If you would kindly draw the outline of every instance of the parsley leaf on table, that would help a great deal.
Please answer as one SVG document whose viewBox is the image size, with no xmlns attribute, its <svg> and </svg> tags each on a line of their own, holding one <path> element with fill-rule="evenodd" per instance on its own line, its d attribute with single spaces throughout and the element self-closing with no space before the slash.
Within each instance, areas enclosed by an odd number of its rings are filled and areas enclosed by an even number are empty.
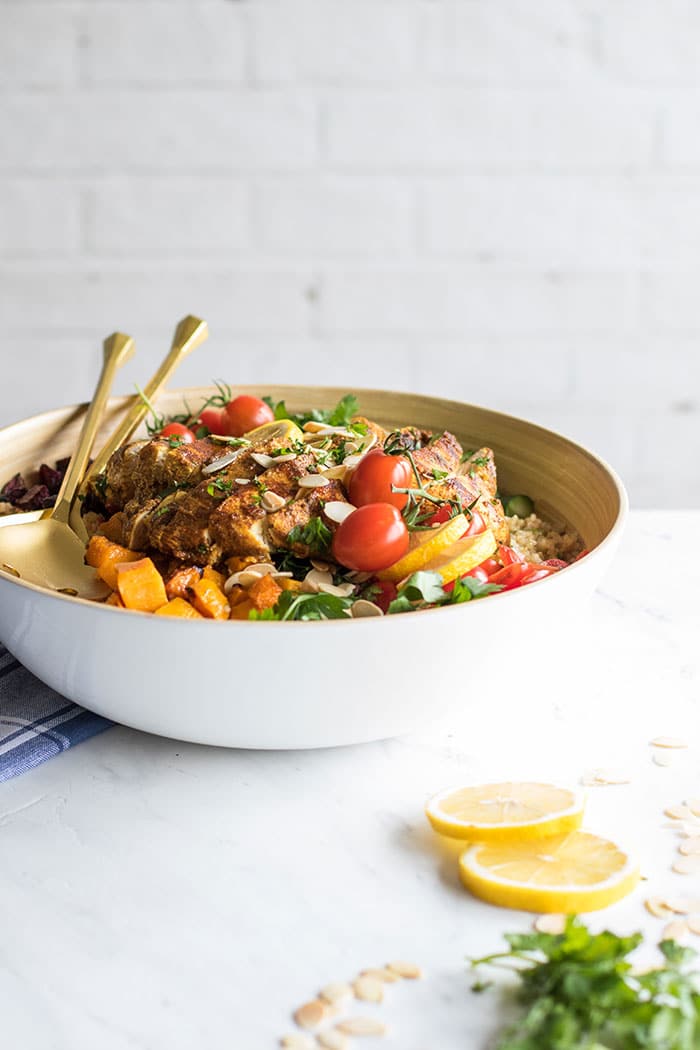
<svg viewBox="0 0 700 1050">
<path fill-rule="evenodd" d="M 506 934 L 510 950 L 471 961 L 474 967 L 489 964 L 511 968 L 521 979 L 517 997 L 526 1009 L 522 1019 L 506 1030 L 493 1050 L 697 1050 L 700 1046 L 700 973 L 689 969 L 698 954 L 671 941 L 663 941 L 660 946 L 665 962 L 662 967 L 637 975 L 627 956 L 643 941 L 640 933 L 621 938 L 609 931 L 593 935 L 579 919 L 570 916 L 563 934 Z"/>
</svg>

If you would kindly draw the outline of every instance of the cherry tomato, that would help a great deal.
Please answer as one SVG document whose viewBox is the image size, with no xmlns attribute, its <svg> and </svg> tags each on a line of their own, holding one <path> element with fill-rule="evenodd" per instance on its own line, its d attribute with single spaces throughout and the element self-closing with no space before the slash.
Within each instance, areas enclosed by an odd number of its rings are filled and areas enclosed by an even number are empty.
<svg viewBox="0 0 700 1050">
<path fill-rule="evenodd" d="M 218 435 L 228 435 L 228 419 L 225 412 L 222 408 L 207 407 L 201 411 L 198 418 L 199 424 L 207 427 L 210 433 Z"/>
<path fill-rule="evenodd" d="M 471 536 L 485 531 L 486 525 L 482 516 L 476 511 L 472 511 L 469 520 L 468 526 L 461 538 Z M 442 506 L 427 520 L 427 524 L 432 525 L 441 524 L 449 520 L 452 516 L 452 509 L 448 503 Z"/>
<path fill-rule="evenodd" d="M 488 573 L 486 571 L 482 566 L 478 566 L 462 575 L 461 579 L 463 579 L 467 576 L 477 579 L 479 582 L 484 583 L 490 582 Z M 443 588 L 448 594 L 454 590 L 455 582 L 454 580 L 444 584 Z"/>
<path fill-rule="evenodd" d="M 561 559 L 553 558 L 545 561 L 541 564 L 558 569 L 567 568 L 567 563 Z"/>
<path fill-rule="evenodd" d="M 240 395 L 229 402 L 223 410 L 226 415 L 228 428 L 227 432 L 230 436 L 239 437 L 251 430 L 274 420 L 274 414 L 271 408 L 263 401 L 250 395 Z"/>
<path fill-rule="evenodd" d="M 358 508 L 342 521 L 334 535 L 332 550 L 334 558 L 342 565 L 352 570 L 364 572 L 377 572 L 389 567 L 401 558 L 408 551 L 409 535 L 407 527 L 398 509 L 389 503 L 367 504 Z"/>
<path fill-rule="evenodd" d="M 181 443 L 191 443 L 195 441 L 196 437 L 192 430 L 191 430 L 183 424 L 176 422 L 170 422 L 160 432 L 160 436 L 165 437 L 171 437 L 180 438 Z"/>
<path fill-rule="evenodd" d="M 522 585 L 524 576 L 530 571 L 531 566 L 523 561 L 514 561 L 489 576 L 489 583 L 500 585 L 505 590 L 513 589 Z"/>
<path fill-rule="evenodd" d="M 541 564 L 529 564 L 527 572 L 523 575 L 521 583 L 524 585 L 532 583 L 554 574 L 560 570 L 555 568 Z"/>
<path fill-rule="evenodd" d="M 371 585 L 374 590 L 374 596 L 371 600 L 386 613 L 390 604 L 397 596 L 397 588 L 395 584 L 387 581 L 382 581 L 374 580 Z"/>
<path fill-rule="evenodd" d="M 482 568 L 486 572 L 487 576 L 490 576 L 501 569 L 502 567 L 501 563 L 495 558 L 491 557 L 482 562 L 479 568 Z"/>
<path fill-rule="evenodd" d="M 511 547 L 503 545 L 499 545 L 498 550 L 498 554 L 501 560 L 502 566 L 508 566 L 517 563 L 522 563 L 526 560 Z"/>
<path fill-rule="evenodd" d="M 388 455 L 380 449 L 374 449 L 362 458 L 350 477 L 348 492 L 350 502 L 358 507 L 374 503 L 389 503 L 401 511 L 409 500 L 406 494 L 392 492 L 392 486 L 404 488 L 411 487 L 413 478 L 413 472 L 407 457 Z"/>
</svg>

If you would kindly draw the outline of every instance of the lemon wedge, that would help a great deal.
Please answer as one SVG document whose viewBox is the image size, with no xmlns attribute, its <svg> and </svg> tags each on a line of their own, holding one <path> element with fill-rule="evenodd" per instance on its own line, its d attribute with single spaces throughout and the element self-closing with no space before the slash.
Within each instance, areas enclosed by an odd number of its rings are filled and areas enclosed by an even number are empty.
<svg viewBox="0 0 700 1050">
<path fill-rule="evenodd" d="M 479 843 L 471 846 L 461 855 L 459 863 L 461 880 L 467 889 L 476 896 L 495 905 L 544 913 L 578 913 L 602 909 L 621 899 L 634 889 L 640 877 L 637 863 L 613 842 L 590 833 L 577 830 L 566 834 L 520 843 Z"/>
<path fill-rule="evenodd" d="M 279 442 L 281 446 L 289 444 L 302 439 L 303 435 L 299 427 L 290 420 L 281 419 L 266 423 L 248 432 L 244 436 L 246 440 L 250 441 L 252 447 Z"/>
<path fill-rule="evenodd" d="M 423 566 L 424 571 L 433 571 L 439 573 L 444 584 L 452 581 L 464 575 L 493 555 L 497 548 L 497 542 L 493 533 L 489 528 L 485 532 L 458 540 L 441 551 L 439 555 Z"/>
<path fill-rule="evenodd" d="M 476 786 L 446 789 L 430 799 L 426 806 L 426 816 L 435 830 L 449 837 L 467 839 L 473 842 L 495 842 L 509 844 L 567 832 L 580 827 L 583 819 L 585 796 L 583 792 L 544 783 L 530 782 L 505 782 Z"/>
<path fill-rule="evenodd" d="M 467 517 L 460 513 L 432 530 L 423 532 L 413 533 L 414 543 L 409 552 L 393 565 L 378 575 L 381 580 L 397 582 L 423 569 L 434 559 L 461 538 L 468 527 Z"/>
</svg>

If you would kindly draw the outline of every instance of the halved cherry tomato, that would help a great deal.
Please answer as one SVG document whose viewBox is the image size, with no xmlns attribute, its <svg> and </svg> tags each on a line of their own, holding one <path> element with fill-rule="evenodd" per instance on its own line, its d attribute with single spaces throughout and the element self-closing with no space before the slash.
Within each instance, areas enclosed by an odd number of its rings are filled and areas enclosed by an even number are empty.
<svg viewBox="0 0 700 1050">
<path fill-rule="evenodd" d="M 489 576 L 503 568 L 501 564 L 494 556 L 483 561 L 479 567 L 482 568 L 486 573 Z"/>
<path fill-rule="evenodd" d="M 490 575 L 488 582 L 499 585 L 505 590 L 513 589 L 522 585 L 524 576 L 527 574 L 531 567 L 526 562 L 515 561 L 505 566 L 498 571 Z"/>
<path fill-rule="evenodd" d="M 227 432 L 230 436 L 239 437 L 251 430 L 266 423 L 274 420 L 274 414 L 272 410 L 265 402 L 251 395 L 239 395 L 228 403 L 223 410 L 226 415 L 228 427 Z"/>
<path fill-rule="evenodd" d="M 482 566 L 478 566 L 473 569 L 462 576 L 461 579 L 465 579 L 465 576 L 473 577 L 483 583 L 491 582 L 487 573 Z M 444 592 L 450 593 L 454 589 L 455 581 L 453 580 L 443 585 Z"/>
<path fill-rule="evenodd" d="M 503 545 L 499 545 L 498 552 L 502 565 L 507 566 L 517 563 L 524 563 L 525 561 L 524 557 L 514 550 L 514 548 Z"/>
<path fill-rule="evenodd" d="M 380 502 L 365 505 L 358 508 L 342 521 L 334 535 L 332 550 L 334 558 L 342 565 L 355 571 L 370 572 L 380 571 L 395 563 L 408 551 L 409 535 L 407 527 L 398 509 L 391 504 Z"/>
<path fill-rule="evenodd" d="M 393 486 L 404 488 L 412 487 L 413 472 L 407 457 L 390 455 L 379 449 L 374 449 L 362 458 L 352 473 L 349 481 L 348 494 L 351 503 L 357 507 L 375 503 L 389 503 L 400 510 L 404 508 L 408 500 L 408 495 L 391 491 Z"/>
<path fill-rule="evenodd" d="M 472 511 L 468 526 L 461 538 L 471 536 L 485 531 L 486 525 L 482 516 L 478 511 Z M 427 524 L 432 525 L 441 524 L 449 520 L 452 516 L 452 509 L 449 504 L 444 504 L 427 520 Z"/>
<path fill-rule="evenodd" d="M 160 432 L 160 436 L 165 437 L 170 437 L 179 438 L 182 443 L 193 443 L 196 439 L 196 434 L 182 423 L 172 422 L 166 425 Z"/>
<path fill-rule="evenodd" d="M 559 571 L 558 569 L 541 564 L 529 564 L 529 571 L 524 574 L 521 583 L 525 585 L 547 577 Z"/>
<path fill-rule="evenodd" d="M 228 435 L 228 419 L 225 412 L 222 408 L 207 407 L 200 412 L 198 419 L 199 424 L 208 428 L 211 433 L 217 435 Z"/>
<path fill-rule="evenodd" d="M 388 610 L 389 605 L 397 596 L 397 587 L 393 582 L 374 580 L 371 585 L 373 589 L 374 596 L 370 599 L 381 608 L 385 614 Z"/>
</svg>

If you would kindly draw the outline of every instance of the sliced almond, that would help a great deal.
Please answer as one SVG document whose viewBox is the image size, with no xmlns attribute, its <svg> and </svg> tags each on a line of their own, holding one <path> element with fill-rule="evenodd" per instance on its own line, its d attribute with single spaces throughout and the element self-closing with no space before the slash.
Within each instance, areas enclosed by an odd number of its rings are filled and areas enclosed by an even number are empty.
<svg viewBox="0 0 700 1050">
<path fill-rule="evenodd" d="M 357 1016 L 359 1017 L 349 1018 L 339 1022 L 335 1027 L 340 1031 L 348 1035 L 361 1037 L 366 1036 L 382 1036 L 386 1034 L 386 1026 L 380 1021 L 374 1018 Z"/>
<path fill-rule="evenodd" d="M 204 466 L 201 471 L 202 475 L 208 475 L 217 472 L 229 465 L 238 457 L 240 450 L 239 449 L 226 453 Z"/>
<path fill-rule="evenodd" d="M 401 960 L 397 960 L 387 964 L 388 969 L 404 979 L 417 979 L 422 977 L 422 971 L 420 967 L 415 964 Z"/>
<path fill-rule="evenodd" d="M 350 431 L 346 427 L 338 426 L 331 426 L 326 423 L 311 420 L 306 422 L 302 428 L 305 433 L 323 436 L 327 436 L 335 434 L 339 434 L 351 437 L 355 436 L 354 431 Z"/>
<path fill-rule="evenodd" d="M 687 856 L 680 859 L 675 862 L 672 867 L 673 871 L 680 874 L 695 874 L 700 873 L 700 854 Z"/>
<path fill-rule="evenodd" d="M 688 747 L 687 742 L 679 738 L 670 736 L 660 736 L 653 739 L 650 743 L 651 746 L 659 748 L 672 749 L 684 749 Z"/>
<path fill-rule="evenodd" d="M 669 909 L 676 914 L 686 915 L 700 909 L 700 901 L 696 901 L 691 898 L 675 898 L 667 898 L 664 902 Z"/>
<path fill-rule="evenodd" d="M 347 469 L 350 470 L 355 468 L 363 457 L 363 454 L 352 454 L 347 456 L 346 456 L 343 462 L 343 466 Z"/>
<path fill-rule="evenodd" d="M 348 597 L 354 592 L 355 588 L 353 584 L 349 583 L 345 583 L 336 585 L 331 583 L 320 583 L 318 588 L 320 593 L 324 593 L 339 597 Z"/>
<path fill-rule="evenodd" d="M 644 903 L 646 908 L 649 913 L 658 918 L 666 918 L 674 911 L 669 907 L 667 902 L 663 898 L 657 897 L 649 897 Z"/>
<path fill-rule="evenodd" d="M 316 1028 L 329 1016 L 331 1012 L 328 1004 L 319 999 L 315 999 L 304 1004 L 295 1011 L 293 1018 L 299 1027 L 307 1029 L 312 1029 Z"/>
<path fill-rule="evenodd" d="M 385 983 L 394 983 L 400 980 L 399 976 L 386 968 L 370 968 L 360 972 L 360 976 L 365 977 L 369 977 Z"/>
<path fill-rule="evenodd" d="M 693 815 L 700 818 L 700 799 L 694 798 L 686 801 L 686 804 L 690 810 Z"/>
<path fill-rule="evenodd" d="M 251 452 L 250 455 L 253 460 L 259 465 L 266 469 L 273 465 L 276 460 L 272 457 L 263 453 Z"/>
<path fill-rule="evenodd" d="M 604 769 L 599 769 L 595 771 L 595 783 L 602 785 L 621 785 L 631 783 L 630 778 L 625 774 L 619 771 Z"/>
<path fill-rule="evenodd" d="M 263 509 L 269 512 L 273 512 L 279 510 L 286 505 L 286 500 L 275 492 L 268 490 L 261 496 L 261 505 Z"/>
<path fill-rule="evenodd" d="M 682 804 L 667 807 L 664 811 L 665 815 L 675 820 L 685 820 L 692 817 L 692 813 L 686 805 Z"/>
<path fill-rule="evenodd" d="M 320 584 L 332 584 L 332 576 L 330 572 L 323 572 L 316 569 L 311 569 L 302 582 L 302 590 L 307 593 L 319 593 Z"/>
<path fill-rule="evenodd" d="M 290 452 L 270 457 L 273 459 L 273 463 L 282 463 L 294 461 L 297 457 L 297 453 Z"/>
<path fill-rule="evenodd" d="M 689 928 L 687 923 L 683 920 L 673 920 L 664 927 L 662 935 L 662 940 L 670 940 L 681 941 L 687 939 Z"/>
<path fill-rule="evenodd" d="M 347 470 L 344 464 L 330 467 L 322 466 L 321 474 L 329 480 L 344 480 Z"/>
<path fill-rule="evenodd" d="M 681 854 L 685 856 L 700 854 L 700 836 L 692 836 L 683 840 L 679 845 L 678 849 Z"/>
<path fill-rule="evenodd" d="M 332 571 L 332 565 L 328 562 L 318 558 L 312 557 L 309 559 L 313 568 L 320 572 L 328 573 L 328 572 Z"/>
<path fill-rule="evenodd" d="M 700 915 L 693 915 L 687 920 L 687 924 L 688 928 L 693 934 L 700 935 Z"/>
<path fill-rule="evenodd" d="M 356 507 L 347 502 L 334 500 L 325 504 L 323 508 L 323 513 L 329 520 L 339 524 L 355 511 Z"/>
<path fill-rule="evenodd" d="M 353 603 L 351 610 L 352 618 L 361 618 L 373 616 L 383 616 L 384 614 L 382 609 L 374 603 L 365 599 L 359 599 Z"/>
<path fill-rule="evenodd" d="M 312 1037 L 299 1033 L 294 1033 L 289 1035 L 283 1036 L 280 1040 L 280 1046 L 286 1050 L 316 1050 L 316 1041 Z"/>
<path fill-rule="evenodd" d="M 353 989 L 351 985 L 346 982 L 333 982 L 323 987 L 319 993 L 321 998 L 330 1004 L 335 1005 L 353 997 Z"/>
<path fill-rule="evenodd" d="M 383 982 L 370 977 L 361 977 L 355 980 L 353 987 L 355 997 L 359 1000 L 370 1002 L 382 1002 L 384 995 L 384 991 Z"/>
<path fill-rule="evenodd" d="M 534 920 L 533 925 L 534 929 L 541 933 L 557 935 L 564 933 L 566 925 L 566 916 L 562 914 L 556 914 L 552 913 L 539 916 Z"/>
<path fill-rule="evenodd" d="M 297 483 L 300 488 L 308 489 L 321 488 L 329 485 L 329 480 L 321 474 L 307 474 L 298 479 Z"/>
<path fill-rule="evenodd" d="M 668 751 L 654 751 L 652 755 L 652 759 L 655 764 L 662 767 L 669 767 L 673 762 L 672 752 Z"/>
<path fill-rule="evenodd" d="M 350 1043 L 347 1035 L 337 1029 L 330 1029 L 320 1033 L 317 1037 L 318 1044 L 326 1050 L 348 1050 Z"/>
</svg>

